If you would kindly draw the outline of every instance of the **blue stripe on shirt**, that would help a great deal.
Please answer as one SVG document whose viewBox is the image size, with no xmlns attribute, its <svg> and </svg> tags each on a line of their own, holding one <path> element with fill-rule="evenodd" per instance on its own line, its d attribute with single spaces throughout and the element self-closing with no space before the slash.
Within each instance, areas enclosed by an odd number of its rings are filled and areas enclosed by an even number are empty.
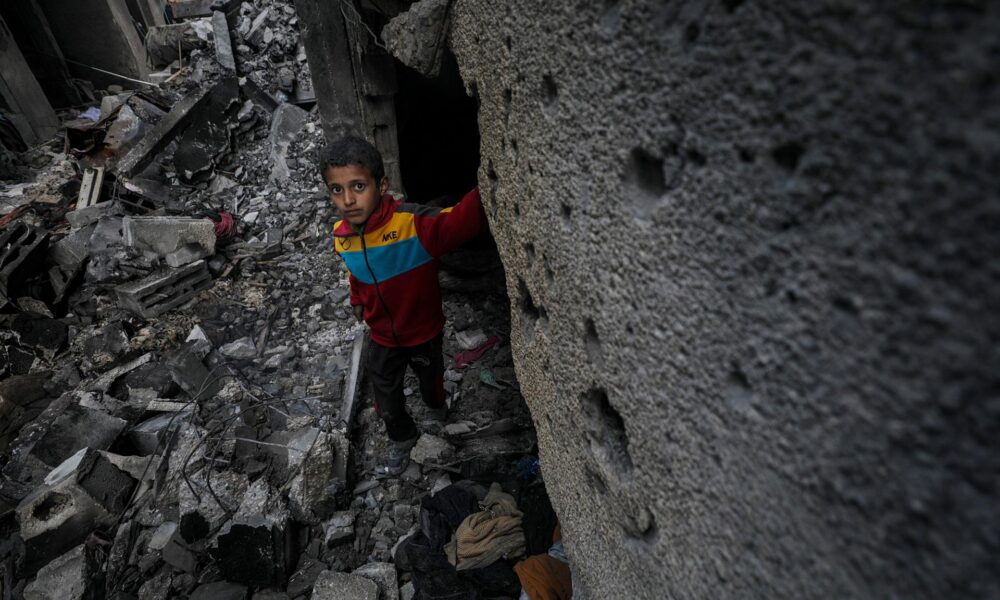
<svg viewBox="0 0 1000 600">
<path fill-rule="evenodd" d="M 382 282 L 434 260 L 424 248 L 416 236 L 411 238 L 383 246 L 367 248 L 368 261 L 378 281 Z M 374 284 L 372 276 L 361 250 L 342 253 L 343 258 L 352 275 L 364 284 Z"/>
</svg>

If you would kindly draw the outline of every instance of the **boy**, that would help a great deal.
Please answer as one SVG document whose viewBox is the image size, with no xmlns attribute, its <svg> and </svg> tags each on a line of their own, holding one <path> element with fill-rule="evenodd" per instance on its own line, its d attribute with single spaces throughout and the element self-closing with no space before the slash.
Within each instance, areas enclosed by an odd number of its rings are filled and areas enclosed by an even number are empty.
<svg viewBox="0 0 1000 600">
<path fill-rule="evenodd" d="M 327 148 L 319 165 L 332 202 L 344 217 L 334 225 L 335 246 L 350 272 L 350 301 L 356 317 L 369 324 L 371 339 L 367 362 L 368 373 L 373 385 L 375 408 L 385 424 L 390 442 L 388 463 L 377 472 L 394 476 L 401 474 L 409 463 L 409 451 L 417 441 L 418 431 L 404 404 L 403 379 L 408 364 L 418 377 L 422 399 L 442 420 L 446 409 L 443 382 L 442 332 L 444 321 L 438 277 L 438 257 L 459 246 L 480 232 L 486 219 L 477 187 L 468 193 L 454 208 L 442 209 L 400 202 L 390 196 L 381 156 L 375 147 L 359 137 L 344 137 Z"/>
</svg>

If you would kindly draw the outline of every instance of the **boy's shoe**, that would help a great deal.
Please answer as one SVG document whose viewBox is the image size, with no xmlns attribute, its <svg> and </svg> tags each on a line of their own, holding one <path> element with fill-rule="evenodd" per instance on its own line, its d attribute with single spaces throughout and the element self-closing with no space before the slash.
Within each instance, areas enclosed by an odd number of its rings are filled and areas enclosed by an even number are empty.
<svg viewBox="0 0 1000 600">
<path fill-rule="evenodd" d="M 376 475 L 390 476 L 393 477 L 398 476 L 404 472 L 409 464 L 410 458 L 410 450 L 416 445 L 417 437 L 401 442 L 390 442 L 388 454 L 388 460 L 386 465 L 376 467 Z"/>
</svg>

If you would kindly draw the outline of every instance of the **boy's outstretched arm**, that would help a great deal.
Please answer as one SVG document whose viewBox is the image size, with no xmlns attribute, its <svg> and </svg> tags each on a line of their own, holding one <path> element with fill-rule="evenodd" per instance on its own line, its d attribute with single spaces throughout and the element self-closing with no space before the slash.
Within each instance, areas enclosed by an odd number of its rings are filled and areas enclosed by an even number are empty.
<svg viewBox="0 0 1000 600">
<path fill-rule="evenodd" d="M 465 195 L 457 205 L 442 210 L 430 209 L 415 211 L 415 226 L 421 243 L 429 254 L 436 258 L 461 245 L 482 231 L 486 222 L 485 214 L 482 204 L 478 186 Z"/>
</svg>

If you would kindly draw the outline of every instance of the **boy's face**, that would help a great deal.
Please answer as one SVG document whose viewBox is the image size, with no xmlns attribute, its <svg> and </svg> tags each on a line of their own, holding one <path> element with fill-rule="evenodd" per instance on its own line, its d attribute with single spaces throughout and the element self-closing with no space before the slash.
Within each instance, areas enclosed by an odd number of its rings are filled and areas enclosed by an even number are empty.
<svg viewBox="0 0 1000 600">
<path fill-rule="evenodd" d="M 327 185 L 331 201 L 341 213 L 344 219 L 352 225 L 360 225 L 365 223 L 378 206 L 381 198 L 388 188 L 388 180 L 385 176 L 377 183 L 368 169 L 359 165 L 337 166 L 329 166 L 324 173 L 324 178 Z"/>
</svg>

